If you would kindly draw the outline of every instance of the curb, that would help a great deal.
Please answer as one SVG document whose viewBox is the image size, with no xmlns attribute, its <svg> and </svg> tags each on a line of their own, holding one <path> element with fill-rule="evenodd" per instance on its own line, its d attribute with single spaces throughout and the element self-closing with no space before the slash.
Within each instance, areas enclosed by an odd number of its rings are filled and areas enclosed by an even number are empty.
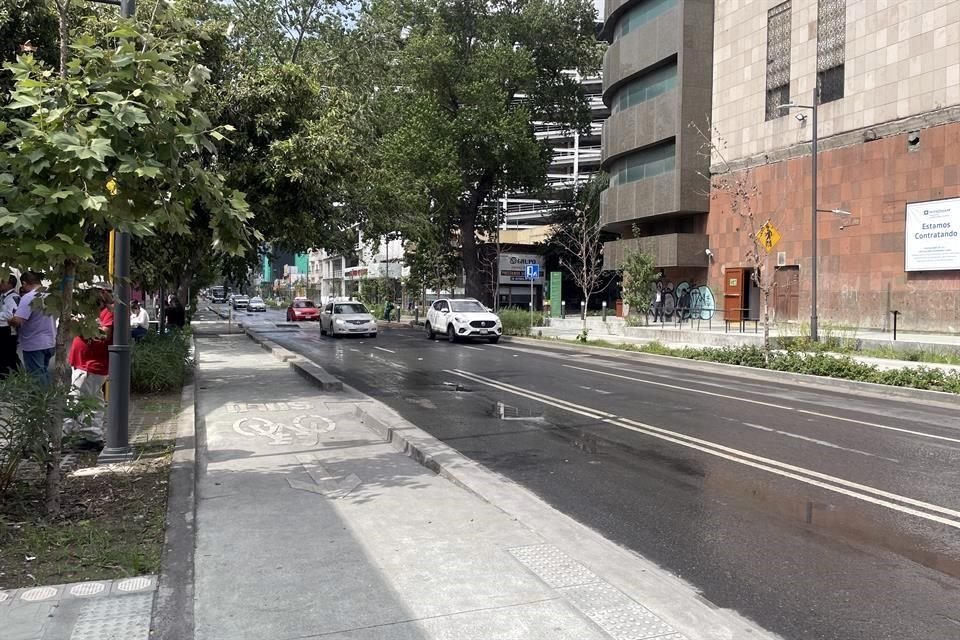
<svg viewBox="0 0 960 640">
<path fill-rule="evenodd" d="M 287 363 L 299 375 L 315 386 L 324 391 L 341 392 L 344 388 L 343 383 L 310 360 L 302 357 L 282 347 L 275 342 L 263 336 L 253 329 L 245 328 L 244 332 L 248 337 L 280 361 Z"/>
<path fill-rule="evenodd" d="M 168 501 L 164 544 L 150 625 L 150 637 L 154 640 L 184 640 L 194 637 L 194 570 L 196 483 L 196 395 L 197 381 L 195 373 L 193 380 L 182 389 L 181 409 L 178 421 L 176 443 L 172 458 L 168 486 Z M 194 358 L 199 358 L 194 339 Z"/>
<path fill-rule="evenodd" d="M 893 397 L 914 402 L 934 403 L 951 407 L 960 406 L 960 395 L 947 392 L 848 380 L 816 375 L 755 368 L 742 365 L 710 362 L 679 357 L 628 351 L 612 348 L 570 344 L 561 341 L 511 336 L 503 336 L 503 340 L 519 344 L 536 345 L 548 344 L 562 350 L 591 353 L 622 358 L 626 360 L 637 360 L 660 365 L 691 369 L 708 373 L 720 373 L 763 381 L 772 380 L 831 391 L 841 390 L 887 398 Z"/>
<path fill-rule="evenodd" d="M 354 410 L 358 419 L 397 450 L 433 472 L 495 507 L 573 557 L 599 569 L 603 579 L 665 620 L 686 638 L 752 638 L 759 640 L 780 638 L 774 634 L 762 630 L 733 610 L 721 608 L 702 597 L 694 587 L 679 577 L 664 570 L 638 553 L 609 540 L 601 534 L 559 511 L 525 488 L 470 459 L 408 421 L 380 401 L 370 398 Z"/>
</svg>

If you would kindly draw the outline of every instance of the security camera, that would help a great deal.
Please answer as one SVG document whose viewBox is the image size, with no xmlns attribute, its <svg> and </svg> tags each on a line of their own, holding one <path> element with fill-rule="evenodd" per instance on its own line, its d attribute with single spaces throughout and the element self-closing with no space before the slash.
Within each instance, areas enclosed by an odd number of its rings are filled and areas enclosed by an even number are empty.
<svg viewBox="0 0 960 640">
<path fill-rule="evenodd" d="M 795 115 L 795 118 L 801 123 L 805 121 L 807 117 L 805 113 L 799 113 Z"/>
<path fill-rule="evenodd" d="M 705 253 L 708 257 L 712 257 L 713 256 L 713 252 L 708 248 L 706 250 L 705 248 Z"/>
</svg>

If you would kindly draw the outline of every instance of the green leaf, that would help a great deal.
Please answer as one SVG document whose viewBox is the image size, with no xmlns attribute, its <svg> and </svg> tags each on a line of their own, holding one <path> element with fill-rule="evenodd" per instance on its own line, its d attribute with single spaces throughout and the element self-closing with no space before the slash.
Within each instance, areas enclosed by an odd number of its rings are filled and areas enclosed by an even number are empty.
<svg viewBox="0 0 960 640">
<path fill-rule="evenodd" d="M 49 253 L 55 250 L 52 245 L 44 243 L 37 243 L 34 248 L 38 251 L 45 253 Z"/>
<path fill-rule="evenodd" d="M 64 242 L 64 243 L 73 245 L 73 240 L 71 237 L 67 235 L 62 233 L 57 233 L 56 237 Z"/>
</svg>

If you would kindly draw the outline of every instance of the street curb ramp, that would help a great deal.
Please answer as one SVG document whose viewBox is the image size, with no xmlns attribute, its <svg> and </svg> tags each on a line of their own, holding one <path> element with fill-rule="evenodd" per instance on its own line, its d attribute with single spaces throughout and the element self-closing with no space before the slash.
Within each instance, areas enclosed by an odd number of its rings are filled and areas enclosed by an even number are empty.
<svg viewBox="0 0 960 640">
<path fill-rule="evenodd" d="M 381 402 L 371 398 L 357 403 L 356 415 L 365 425 L 397 449 L 423 466 L 475 495 L 538 534 L 545 542 L 553 545 L 585 565 L 622 592 L 665 620 L 686 637 L 698 640 L 776 640 L 779 636 L 763 630 L 734 611 L 720 608 L 701 596 L 693 586 L 632 551 L 609 540 L 597 532 L 558 511 L 527 489 L 473 461 L 404 419 Z"/>
<path fill-rule="evenodd" d="M 343 391 L 343 383 L 310 360 L 304 358 L 286 349 L 253 329 L 246 328 L 245 332 L 247 336 L 276 358 L 282 362 L 288 363 L 296 373 L 323 391 L 338 392 Z"/>
</svg>

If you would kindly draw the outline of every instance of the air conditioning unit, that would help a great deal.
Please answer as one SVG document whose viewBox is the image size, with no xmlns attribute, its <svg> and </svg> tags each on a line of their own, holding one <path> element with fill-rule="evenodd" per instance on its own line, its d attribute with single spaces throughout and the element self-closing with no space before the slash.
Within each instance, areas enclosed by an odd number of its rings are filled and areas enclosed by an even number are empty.
<svg viewBox="0 0 960 640">
<path fill-rule="evenodd" d="M 776 266 L 778 267 L 787 266 L 787 256 L 786 252 L 777 252 Z"/>
</svg>

